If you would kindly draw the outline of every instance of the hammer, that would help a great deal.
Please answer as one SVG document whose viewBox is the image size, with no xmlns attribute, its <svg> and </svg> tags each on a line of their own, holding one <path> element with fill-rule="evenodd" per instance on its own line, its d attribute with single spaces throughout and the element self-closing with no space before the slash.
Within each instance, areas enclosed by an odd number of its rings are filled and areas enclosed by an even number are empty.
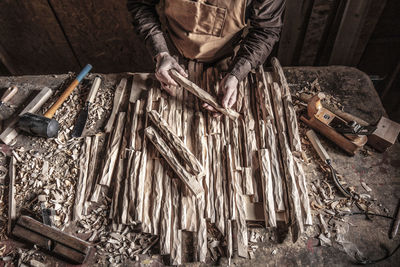
<svg viewBox="0 0 400 267">
<path fill-rule="evenodd" d="M 50 108 L 46 113 L 42 116 L 36 114 L 28 113 L 23 114 L 19 120 L 18 124 L 18 128 L 30 134 L 48 138 L 52 138 L 57 136 L 59 129 L 59 123 L 54 119 L 52 119 L 56 111 L 63 103 L 77 86 L 81 81 L 88 73 L 91 69 L 93 67 L 89 64 L 84 67 L 84 68 L 78 75 L 76 78 L 63 93 L 59 98 Z"/>
</svg>

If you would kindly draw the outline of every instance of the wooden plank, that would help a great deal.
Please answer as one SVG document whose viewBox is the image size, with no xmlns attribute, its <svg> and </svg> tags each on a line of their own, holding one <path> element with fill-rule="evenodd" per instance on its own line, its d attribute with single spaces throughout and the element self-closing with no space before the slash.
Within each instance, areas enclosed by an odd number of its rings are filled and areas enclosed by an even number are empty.
<svg viewBox="0 0 400 267">
<path fill-rule="evenodd" d="M 299 56 L 299 49 L 301 46 L 304 33 L 309 16 L 312 6 L 313 0 L 287 0 L 286 3 L 286 8 L 284 14 L 283 22 L 284 26 L 282 29 L 278 50 L 278 57 L 284 66 L 296 64 Z"/>
<path fill-rule="evenodd" d="M 180 163 L 172 151 L 167 145 L 160 135 L 157 133 L 153 127 L 147 127 L 145 130 L 145 134 L 157 149 L 163 157 L 169 164 L 170 166 L 178 176 L 188 187 L 195 195 L 199 195 L 203 193 L 203 189 L 194 176 L 188 172 L 186 170 Z"/>
<path fill-rule="evenodd" d="M 15 196 L 15 189 L 16 169 L 16 159 L 12 156 L 11 156 L 9 164 L 9 170 L 8 174 L 9 178 L 9 186 L 8 207 L 8 225 L 7 230 L 8 234 L 10 234 L 12 229 L 12 226 L 17 217 L 16 203 Z"/>
<path fill-rule="evenodd" d="M 105 158 L 105 162 L 100 178 L 99 184 L 109 187 L 110 186 L 114 169 L 119 154 L 119 150 L 125 123 L 126 112 L 120 112 L 118 116 L 117 123 L 114 130 L 112 134 L 111 141 L 107 150 Z"/>
<path fill-rule="evenodd" d="M 96 66 L 96 71 L 102 73 L 118 73 L 128 71 L 145 71 L 150 72 L 154 70 L 153 62 L 145 47 L 144 42 L 135 33 L 125 1 L 102 1 L 90 0 L 83 2 L 76 0 L 67 1 L 59 2 L 61 1 L 49 0 L 58 19 L 63 27 L 65 33 L 74 51 L 82 65 L 89 62 Z"/>
<path fill-rule="evenodd" d="M 194 83 L 187 79 L 181 75 L 176 71 L 172 69 L 171 72 L 172 77 L 183 87 L 190 92 L 195 95 L 204 102 L 210 105 L 214 108 L 219 112 L 229 117 L 234 120 L 238 118 L 240 114 L 233 110 L 228 108 L 224 108 L 219 105 L 217 99 L 202 89 Z"/>
<path fill-rule="evenodd" d="M 353 61 L 353 55 L 356 50 L 358 41 L 360 37 L 361 32 L 368 9 L 368 7 L 373 0 L 366 0 L 362 1 L 358 0 L 348 0 L 346 2 L 342 17 L 334 43 L 330 56 L 328 64 L 331 65 L 352 65 Z"/>
<path fill-rule="evenodd" d="M 68 246 L 83 253 L 87 253 L 91 244 L 78 238 L 74 236 L 68 235 L 61 231 L 57 229 L 43 224 L 27 216 L 22 216 L 18 218 L 17 224 L 30 230 L 40 234 L 41 235 L 52 240 Z"/>
<path fill-rule="evenodd" d="M 120 109 L 120 107 L 123 101 L 125 96 L 127 80 L 126 78 L 122 78 L 115 91 L 113 103 L 113 107 L 109 118 L 105 127 L 105 132 L 108 133 L 113 129 L 114 122 L 118 113 Z"/>
<path fill-rule="evenodd" d="M 45 237 L 38 233 L 29 230 L 19 225 L 16 225 L 13 230 L 12 234 L 17 237 L 30 242 L 34 244 L 43 249 L 48 250 L 49 239 Z M 84 262 L 87 254 L 82 253 L 60 243 L 55 243 L 54 247 L 52 250 L 53 253 L 73 262 L 80 264 Z"/>
<path fill-rule="evenodd" d="M 80 66 L 76 57 L 70 47 L 61 27 L 47 0 L 40 0 L 36 1 L 24 1 L 20 2 L 14 1 L 1 1 L 0 6 L 0 37 L 1 35 L 0 46 L 4 52 L 3 58 L 7 57 L 7 62 L 3 62 L 7 67 L 12 75 L 35 74 L 44 74 L 65 73 L 69 71 L 80 71 Z"/>
<path fill-rule="evenodd" d="M 73 211 L 73 220 L 78 220 L 82 219 L 83 211 L 85 202 L 85 198 L 87 183 L 88 170 L 90 157 L 91 137 L 85 137 L 83 145 L 80 152 L 79 169 L 79 175 L 76 187 L 75 200 Z"/>
</svg>

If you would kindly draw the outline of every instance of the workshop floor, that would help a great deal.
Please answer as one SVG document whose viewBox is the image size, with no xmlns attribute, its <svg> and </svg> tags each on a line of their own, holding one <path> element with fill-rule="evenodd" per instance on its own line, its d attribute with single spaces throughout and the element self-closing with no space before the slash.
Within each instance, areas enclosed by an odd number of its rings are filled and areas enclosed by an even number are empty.
<svg viewBox="0 0 400 267">
<path fill-rule="evenodd" d="M 334 166 L 349 186 L 354 186 L 357 192 L 371 195 L 376 211 L 392 217 L 400 195 L 400 146 L 398 142 L 382 154 L 367 147 L 353 157 L 349 157 L 333 144 L 321 137 L 322 143 L 332 157 Z M 317 79 L 322 91 L 335 97 L 343 106 L 345 111 L 355 115 L 371 123 L 375 123 L 385 112 L 369 78 L 361 72 L 352 67 L 300 67 L 286 68 L 285 73 L 293 93 L 311 87 L 311 83 Z M 265 242 L 253 242 L 252 245 L 257 247 L 254 259 L 233 258 L 231 265 L 245 266 L 346 266 L 354 263 L 351 257 L 344 252 L 342 247 L 336 244 L 321 246 L 318 237 L 320 233 L 319 221 L 316 215 L 314 219 L 315 224 L 294 244 L 288 238 L 282 243 L 278 242 L 275 235 L 259 228 L 251 229 L 256 237 L 263 237 Z M 399 235 L 393 240 L 389 240 L 388 236 L 391 220 L 375 217 L 368 220 L 363 215 L 356 215 L 343 218 L 343 229 L 347 230 L 345 236 L 346 240 L 351 242 L 351 248 L 357 247 L 364 255 L 371 259 L 382 258 L 386 253 L 382 246 L 391 251 L 397 246 L 400 241 Z M 19 105 L 29 94 L 30 90 L 37 90 L 47 86 L 51 88 L 58 88 L 67 77 L 66 75 L 46 76 L 0 77 L 0 91 L 14 84 L 22 89 L 21 99 L 16 99 L 14 104 Z M 308 184 L 323 180 L 332 185 L 330 177 L 321 167 L 321 163 L 312 148 L 305 140 L 303 147 L 310 162 L 306 169 Z M 4 234 L 4 228 L 7 224 L 7 213 L 3 201 L 1 211 L 2 240 L 0 242 L 0 253 L 4 256 L 23 244 L 8 240 Z M 389 259 L 375 266 L 396 266 L 400 260 L 400 251 Z M 150 266 L 156 266 L 161 262 L 158 257 L 140 256 L 142 263 L 146 263 Z M 365 182 L 373 190 L 369 193 L 361 187 L 361 182 Z M 64 267 L 63 263 L 51 257 L 46 258 L 51 262 Z M 340 221 L 332 219 L 326 222 L 333 228 Z M 119 81 L 118 75 L 104 75 L 110 80 Z M 314 209 L 313 215 L 321 213 L 329 217 L 325 211 Z M 224 266 L 229 263 L 224 257 L 217 264 Z M 336 200 L 341 197 L 332 186 Z M 305 125 L 300 122 L 301 133 L 304 133 Z M 304 106 L 298 105 L 299 113 L 304 110 Z M 2 114 L 9 115 L 12 111 L 6 110 Z M 187 266 L 198 266 L 202 264 L 192 263 Z M 92 256 L 88 264 L 95 262 Z M 21 138 L 20 143 L 30 139 Z M 0 266 L 4 266 L 7 262 L 2 262 Z M 2 165 L 6 163 L 3 159 Z"/>
</svg>

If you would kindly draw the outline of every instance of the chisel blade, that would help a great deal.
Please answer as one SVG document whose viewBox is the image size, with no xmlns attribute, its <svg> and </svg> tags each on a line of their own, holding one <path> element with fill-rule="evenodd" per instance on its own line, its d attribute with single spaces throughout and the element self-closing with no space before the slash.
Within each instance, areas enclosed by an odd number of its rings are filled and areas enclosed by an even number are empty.
<svg viewBox="0 0 400 267">
<path fill-rule="evenodd" d="M 84 107 L 80 112 L 71 135 L 73 138 L 81 136 L 83 131 L 85 127 L 88 116 L 89 108 L 90 103 L 86 103 Z"/>
</svg>

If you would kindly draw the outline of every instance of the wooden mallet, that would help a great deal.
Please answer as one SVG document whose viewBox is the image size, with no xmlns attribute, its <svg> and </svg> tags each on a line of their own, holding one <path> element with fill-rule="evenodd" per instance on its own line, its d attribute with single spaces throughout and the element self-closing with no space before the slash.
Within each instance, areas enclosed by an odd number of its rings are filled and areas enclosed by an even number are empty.
<svg viewBox="0 0 400 267">
<path fill-rule="evenodd" d="M 78 75 L 76 78 L 63 93 L 59 98 L 50 108 L 43 116 L 31 113 L 24 113 L 19 120 L 18 125 L 19 129 L 24 131 L 33 135 L 49 138 L 52 138 L 57 136 L 59 129 L 59 124 L 56 120 L 52 118 L 57 110 L 63 103 L 77 86 L 81 81 L 88 73 L 92 68 L 92 67 L 89 63 Z"/>
</svg>

